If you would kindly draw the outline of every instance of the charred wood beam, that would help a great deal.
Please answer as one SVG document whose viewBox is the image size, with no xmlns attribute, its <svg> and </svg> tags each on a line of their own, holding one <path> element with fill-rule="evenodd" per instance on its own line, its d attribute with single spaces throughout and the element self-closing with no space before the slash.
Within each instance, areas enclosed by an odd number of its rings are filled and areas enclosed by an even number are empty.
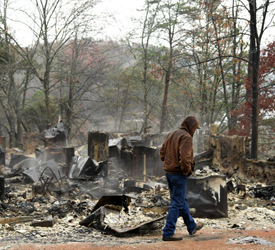
<svg viewBox="0 0 275 250">
<path fill-rule="evenodd" d="M 255 187 L 257 188 L 253 187 L 249 188 L 249 191 L 256 190 L 254 191 L 263 190 L 275 189 L 275 185 L 270 185 L 272 186 L 259 187 Z"/>
<path fill-rule="evenodd" d="M 211 149 L 206 151 L 205 151 L 199 154 L 194 157 L 195 166 L 195 170 L 200 169 L 201 169 L 205 166 L 211 166 L 212 161 L 213 157 L 213 150 Z"/>
<path fill-rule="evenodd" d="M 8 193 L 8 198 L 10 199 L 14 197 L 23 197 L 25 200 L 27 196 L 26 193 L 27 192 L 25 192 L 21 194 L 13 193 Z"/>
<path fill-rule="evenodd" d="M 196 155 L 194 158 L 195 163 L 197 164 L 197 162 L 200 162 L 202 160 L 208 159 L 206 160 L 212 159 L 213 155 L 213 150 L 211 149 L 209 150 L 208 150 Z"/>
<path fill-rule="evenodd" d="M 55 225 L 57 221 L 57 218 L 52 218 L 50 219 L 37 221 L 33 221 L 31 224 L 31 226 L 38 227 L 36 226 L 43 227 L 53 227 L 54 223 Z"/>
<path fill-rule="evenodd" d="M 5 186 L 4 185 L 5 181 L 4 177 L 0 177 L 0 200 L 3 201 L 4 200 L 5 190 Z"/>
<path fill-rule="evenodd" d="M 37 216 L 22 216 L 20 217 L 3 218 L 0 218 L 0 224 L 11 224 L 25 222 L 31 221 L 37 218 Z"/>
</svg>

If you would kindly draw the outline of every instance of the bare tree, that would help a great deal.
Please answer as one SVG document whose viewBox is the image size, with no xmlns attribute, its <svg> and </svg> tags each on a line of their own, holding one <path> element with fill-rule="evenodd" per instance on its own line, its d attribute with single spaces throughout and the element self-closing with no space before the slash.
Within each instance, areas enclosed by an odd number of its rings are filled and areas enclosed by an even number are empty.
<svg viewBox="0 0 275 250">
<path fill-rule="evenodd" d="M 186 35 L 184 26 L 182 25 L 184 18 L 188 12 L 188 9 L 186 9 L 185 1 L 177 1 L 167 0 L 162 2 L 160 8 L 159 15 L 157 23 L 157 30 L 163 34 L 160 37 L 165 45 L 167 44 L 167 49 L 163 54 L 165 55 L 161 57 L 159 62 L 164 74 L 164 91 L 162 103 L 162 108 L 160 122 L 160 132 L 163 132 L 165 127 L 166 122 L 169 87 L 173 79 L 173 76 L 179 68 L 176 67 L 179 59 L 179 45 L 184 39 Z"/>
<path fill-rule="evenodd" d="M 30 70 L 26 67 L 25 62 L 16 52 L 12 43 L 12 40 L 8 33 L 9 28 L 8 25 L 8 10 L 9 0 L 4 0 L 0 14 L 1 27 L 0 31 L 2 31 L 0 44 L 1 47 L 0 62 L 1 67 L 0 72 L 1 81 L 0 82 L 0 105 L 5 115 L 7 123 L 5 124 L 0 124 L 5 128 L 9 135 L 10 140 L 9 145 L 11 147 L 20 147 L 22 142 L 22 117 L 23 111 L 25 106 L 26 94 L 28 88 L 28 84 L 31 78 Z"/>
<path fill-rule="evenodd" d="M 88 110 L 90 114 L 99 107 L 92 102 L 100 98 L 91 98 L 91 95 L 97 96 L 97 89 L 101 87 L 97 85 L 102 83 L 110 64 L 104 54 L 104 48 L 102 48 L 101 43 L 93 41 L 90 39 L 78 39 L 78 35 L 75 35 L 75 39 L 68 42 L 66 47 L 58 58 L 58 73 L 55 74 L 56 78 L 60 79 L 59 84 L 56 86 L 59 91 L 60 97 L 59 95 L 61 110 L 61 115 L 67 129 L 68 143 L 81 127 L 76 124 L 84 124 L 79 121 L 87 119 L 85 114 Z"/>
<path fill-rule="evenodd" d="M 10 34 L 9 35 L 15 45 L 14 47 L 20 55 L 25 60 L 32 72 L 39 80 L 44 91 L 46 112 L 45 116 L 50 123 L 50 111 L 49 106 L 50 104 L 50 91 L 57 83 L 52 76 L 53 72 L 55 71 L 57 55 L 65 48 L 68 41 L 74 36 L 75 28 L 76 26 L 80 32 L 86 32 L 87 36 L 91 35 L 92 23 L 94 16 L 92 13 L 93 8 L 100 0 L 92 0 L 88 1 L 84 0 L 79 1 L 45 0 L 31 0 L 27 3 L 24 2 L 28 8 L 19 10 L 24 14 L 26 20 L 24 23 L 34 37 L 34 43 L 26 49 L 21 46 L 19 40 L 18 40 Z M 30 55 L 29 51 L 35 52 L 34 60 Z M 90 26 L 90 30 L 86 28 Z"/>
<path fill-rule="evenodd" d="M 159 0 L 153 1 L 145 0 L 145 7 L 143 11 L 144 15 L 143 20 L 139 20 L 141 28 L 142 26 L 141 34 L 139 35 L 141 43 L 141 49 L 136 53 L 135 53 L 130 40 L 129 43 L 131 49 L 134 54 L 136 59 L 141 62 L 143 70 L 142 71 L 142 77 L 141 81 L 143 96 L 143 125 L 140 132 L 144 131 L 145 133 L 148 126 L 148 119 L 150 112 L 150 108 L 148 104 L 149 102 L 148 98 L 150 87 L 148 83 L 150 71 L 150 63 L 152 63 L 152 57 L 154 54 L 154 52 L 150 51 L 151 41 L 153 34 L 156 30 L 156 17 L 159 10 L 160 2 Z"/>
</svg>

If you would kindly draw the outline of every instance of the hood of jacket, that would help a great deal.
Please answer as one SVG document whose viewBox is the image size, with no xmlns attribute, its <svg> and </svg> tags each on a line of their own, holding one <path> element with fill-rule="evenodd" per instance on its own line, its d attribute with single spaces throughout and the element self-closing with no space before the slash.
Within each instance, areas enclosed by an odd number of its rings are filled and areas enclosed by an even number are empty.
<svg viewBox="0 0 275 250">
<path fill-rule="evenodd" d="M 184 129 L 193 137 L 194 134 L 199 125 L 199 121 L 193 116 L 187 116 L 182 122 L 180 128 L 180 129 Z"/>
</svg>

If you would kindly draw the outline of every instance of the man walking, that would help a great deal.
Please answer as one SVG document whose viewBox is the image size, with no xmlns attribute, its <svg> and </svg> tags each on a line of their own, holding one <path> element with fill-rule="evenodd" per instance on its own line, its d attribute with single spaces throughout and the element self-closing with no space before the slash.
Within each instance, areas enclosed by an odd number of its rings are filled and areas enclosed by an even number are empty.
<svg viewBox="0 0 275 250">
<path fill-rule="evenodd" d="M 183 218 L 185 224 L 190 235 L 194 234 L 203 227 L 203 222 L 196 223 L 190 214 L 186 196 L 186 189 L 187 179 L 194 171 L 195 165 L 193 159 L 193 136 L 197 128 L 199 128 L 199 121 L 193 116 L 188 116 L 182 121 L 180 128 L 170 133 L 164 142 L 160 150 L 160 157 L 163 162 L 164 160 L 164 167 L 169 188 L 171 192 L 171 199 L 172 203 L 169 210 L 166 220 L 166 224 L 163 230 L 163 234 L 162 239 L 165 241 L 175 241 L 182 240 L 182 235 L 175 235 L 176 224 L 179 216 Z"/>
</svg>

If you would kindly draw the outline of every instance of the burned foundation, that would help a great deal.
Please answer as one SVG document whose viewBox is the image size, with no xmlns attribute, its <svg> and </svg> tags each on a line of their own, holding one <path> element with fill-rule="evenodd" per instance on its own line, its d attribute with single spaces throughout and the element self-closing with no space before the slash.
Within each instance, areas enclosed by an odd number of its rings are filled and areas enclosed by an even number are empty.
<svg viewBox="0 0 275 250">
<path fill-rule="evenodd" d="M 163 176 L 165 173 L 163 169 L 163 164 L 160 159 L 159 154 L 159 147 L 146 146 L 144 140 L 139 136 L 132 136 L 134 137 L 118 138 L 113 140 L 109 140 L 110 157 L 109 160 L 112 164 L 119 166 L 128 173 L 128 175 L 134 179 L 146 181 L 152 178 L 159 177 Z"/>
<path fill-rule="evenodd" d="M 275 183 L 275 161 L 267 161 L 253 160 L 249 159 L 249 140 L 247 137 L 231 136 L 218 136 L 214 134 L 204 136 L 204 152 L 200 154 L 195 157 L 196 165 L 197 167 L 209 166 L 220 171 L 222 173 L 229 177 L 233 176 L 238 174 L 238 178 L 249 180 L 253 182 L 258 182 L 256 181 L 265 182 L 269 184 Z"/>
<path fill-rule="evenodd" d="M 104 161 L 109 159 L 109 148 L 108 146 L 109 136 L 108 134 L 103 132 L 96 131 L 94 132 L 89 132 L 88 135 L 88 156 L 89 156 L 93 159 L 98 162 Z"/>
</svg>

